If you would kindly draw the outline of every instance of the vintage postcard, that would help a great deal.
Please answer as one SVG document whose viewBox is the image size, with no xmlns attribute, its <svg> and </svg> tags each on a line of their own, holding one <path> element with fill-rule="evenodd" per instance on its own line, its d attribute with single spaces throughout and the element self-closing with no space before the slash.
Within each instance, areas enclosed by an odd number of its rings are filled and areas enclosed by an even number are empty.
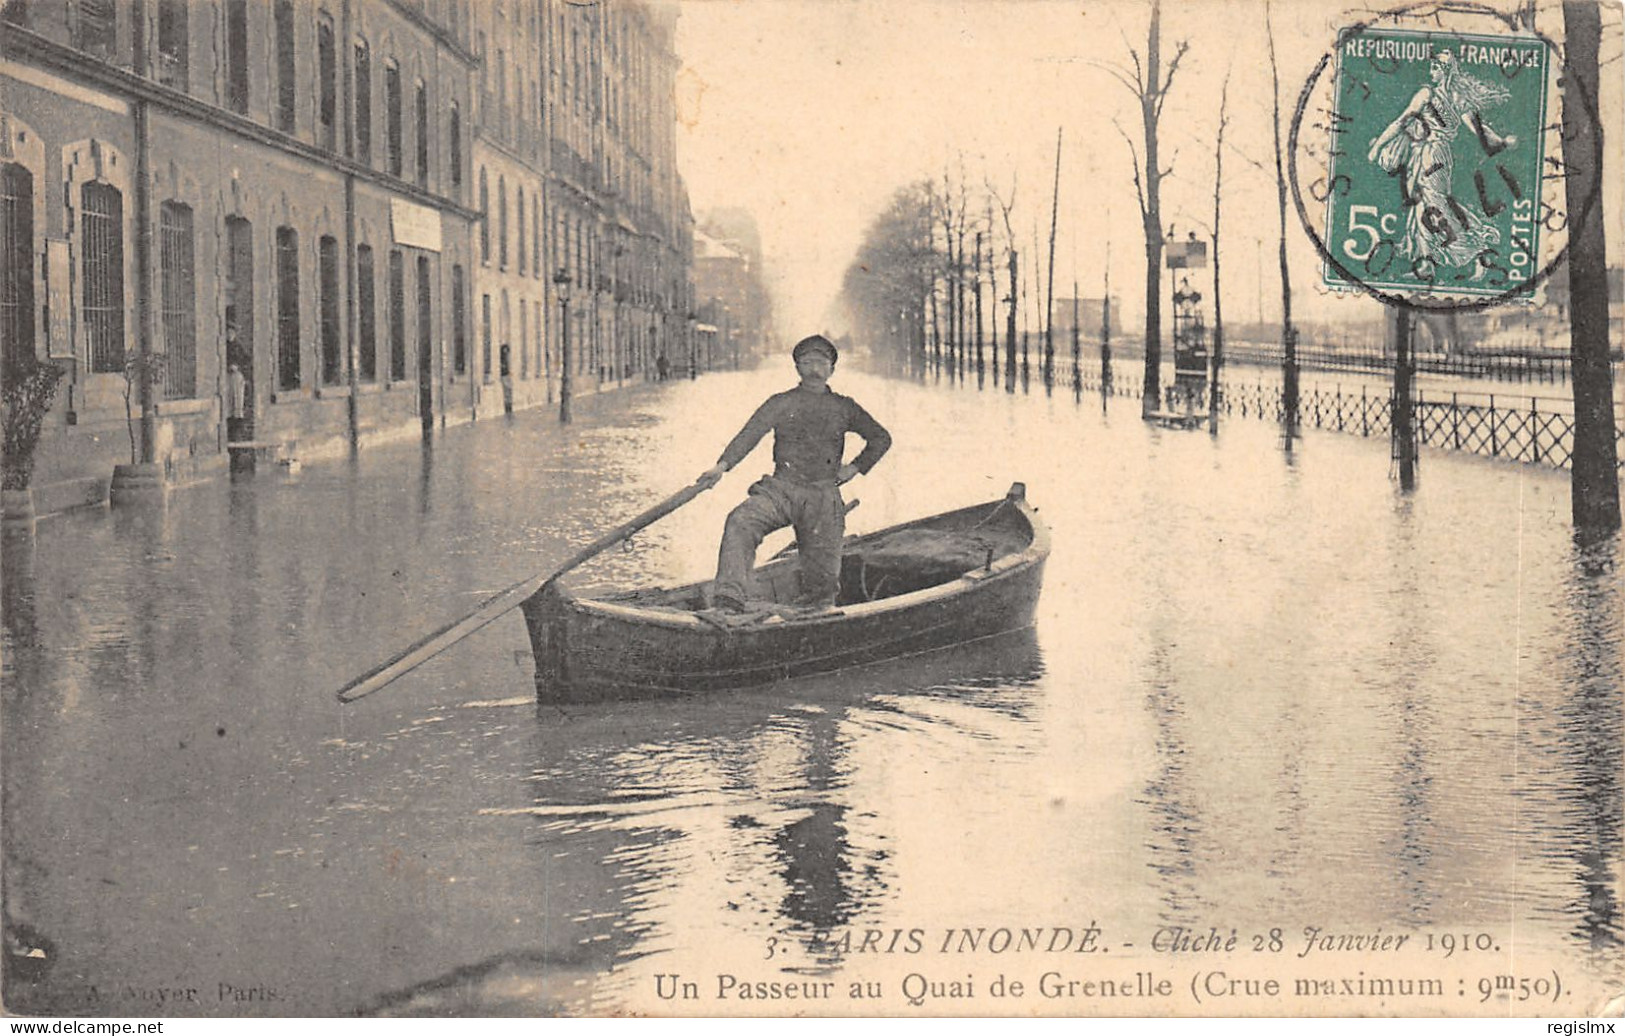
<svg viewBox="0 0 1625 1036">
<path fill-rule="evenodd" d="M 0 806 L 4 1013 L 24 1019 L 516 1016 L 1537 1017 L 1577 1027 L 1625 1013 L 1625 614 L 1620 535 L 1625 321 L 1625 34 L 1618 2 L 1174 0 L 7 0 L 0 4 L 0 318 L 4 432 Z"/>
</svg>

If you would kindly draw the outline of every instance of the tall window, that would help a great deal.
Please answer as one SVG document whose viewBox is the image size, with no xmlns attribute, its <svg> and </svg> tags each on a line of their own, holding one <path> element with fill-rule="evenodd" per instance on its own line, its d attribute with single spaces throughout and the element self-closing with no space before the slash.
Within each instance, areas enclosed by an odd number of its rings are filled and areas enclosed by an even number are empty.
<svg viewBox="0 0 1625 1036">
<path fill-rule="evenodd" d="M 467 364 L 466 347 L 466 322 L 464 272 L 462 265 L 454 265 L 452 272 L 452 298 L 453 368 L 455 374 L 460 375 L 466 373 Z"/>
<path fill-rule="evenodd" d="M 498 259 L 500 268 L 506 269 L 508 264 L 508 238 L 509 234 L 508 221 L 508 210 L 505 177 L 499 176 L 498 201 Z"/>
<path fill-rule="evenodd" d="M 319 290 L 320 340 L 322 379 L 323 385 L 338 385 L 343 378 L 339 253 L 338 243 L 333 236 L 323 236 L 319 242 Z"/>
<path fill-rule="evenodd" d="M 416 170 L 417 181 L 420 186 L 427 186 L 429 179 L 429 104 L 426 84 L 420 79 L 416 84 L 415 98 Z"/>
<path fill-rule="evenodd" d="M 184 91 L 188 89 L 189 51 L 187 0 L 160 0 L 158 11 L 158 28 L 157 75 L 160 83 Z"/>
<path fill-rule="evenodd" d="M 461 173 L 462 161 L 462 147 L 460 113 L 459 108 L 454 103 L 450 111 L 448 128 L 449 142 L 450 182 L 455 186 L 460 186 L 463 181 Z"/>
<path fill-rule="evenodd" d="M 165 358 L 164 394 L 166 398 L 190 398 L 196 395 L 196 340 L 195 313 L 196 303 L 192 209 L 180 203 L 164 202 L 160 209 L 159 245 L 161 276 L 161 319 Z"/>
<path fill-rule="evenodd" d="M 362 245 L 357 247 L 357 283 L 359 376 L 361 380 L 371 382 L 377 379 L 375 272 L 373 251 L 370 246 Z"/>
<path fill-rule="evenodd" d="M 491 381 L 492 363 L 492 300 L 490 294 L 483 294 L 482 300 L 482 379 L 487 382 Z"/>
<path fill-rule="evenodd" d="M 113 58 L 116 47 L 116 9 L 115 0 L 79 0 L 75 45 L 85 52 L 104 59 Z"/>
<path fill-rule="evenodd" d="M 526 234 L 525 205 L 522 187 L 516 193 L 517 210 L 516 215 L 518 242 L 517 240 L 517 265 L 518 273 L 524 274 L 526 270 Z"/>
<path fill-rule="evenodd" d="M 533 192 L 532 203 L 532 263 L 533 275 L 539 279 L 543 273 L 541 255 L 540 214 L 541 208 L 539 199 Z"/>
<path fill-rule="evenodd" d="M 406 373 L 406 324 L 404 282 L 404 259 L 400 250 L 393 250 L 389 258 L 390 326 L 391 339 L 390 362 L 390 379 L 396 381 L 404 380 Z"/>
<path fill-rule="evenodd" d="M 277 73 L 277 88 L 276 127 L 284 132 L 293 132 L 296 126 L 296 51 L 294 9 L 290 0 L 278 0 L 274 10 L 275 53 Z"/>
<path fill-rule="evenodd" d="M 249 102 L 248 49 L 247 45 L 248 27 L 248 0 L 226 0 L 226 43 L 225 64 L 227 105 L 231 110 L 240 114 L 247 114 Z"/>
<path fill-rule="evenodd" d="M 354 47 L 355 103 L 354 121 L 356 157 L 359 162 L 370 165 L 372 157 L 371 152 L 372 105 L 371 90 L 370 51 L 366 42 L 357 40 Z"/>
<path fill-rule="evenodd" d="M 124 291 L 122 194 L 114 186 L 98 183 L 86 183 L 82 189 L 83 263 L 84 282 L 82 314 L 92 370 L 99 372 L 121 372 L 124 368 L 125 351 L 124 332 Z"/>
<path fill-rule="evenodd" d="M 507 101 L 507 76 L 505 51 L 499 47 L 497 54 L 496 72 L 498 97 L 496 110 L 498 133 L 503 140 L 509 137 Z"/>
<path fill-rule="evenodd" d="M 479 176 L 479 206 L 481 217 L 480 241 L 482 262 L 489 264 L 491 257 L 491 242 L 488 180 L 486 170 L 481 168 Z"/>
<path fill-rule="evenodd" d="M 276 234 L 278 386 L 285 391 L 299 388 L 301 381 L 298 234 L 292 227 L 279 227 Z"/>
<path fill-rule="evenodd" d="M 335 34 L 331 18 L 324 14 L 319 22 L 317 31 L 318 49 L 318 129 L 321 146 L 329 150 L 337 150 L 337 111 L 338 77 Z"/>
<path fill-rule="evenodd" d="M 529 307 L 526 300 L 521 299 L 518 304 L 519 314 L 519 335 L 517 340 L 520 359 L 520 376 L 521 380 L 528 378 L 528 360 L 529 326 L 528 313 Z"/>
<path fill-rule="evenodd" d="M 403 164 L 403 141 L 401 80 L 399 66 L 393 61 L 386 63 L 386 137 L 388 173 L 397 177 L 402 176 Z"/>
<path fill-rule="evenodd" d="M 7 163 L 0 167 L 0 341 L 5 353 L 0 359 L 9 381 L 9 373 L 16 365 L 30 363 L 35 357 L 34 296 L 34 271 L 33 176 L 27 168 L 19 164 Z"/>
</svg>

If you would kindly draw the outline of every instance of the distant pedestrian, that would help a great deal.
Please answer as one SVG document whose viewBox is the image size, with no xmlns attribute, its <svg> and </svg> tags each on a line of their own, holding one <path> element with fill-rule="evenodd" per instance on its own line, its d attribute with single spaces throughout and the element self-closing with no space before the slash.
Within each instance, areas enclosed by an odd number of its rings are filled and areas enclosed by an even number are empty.
<svg viewBox="0 0 1625 1036">
<path fill-rule="evenodd" d="M 511 373 L 511 350 L 509 344 L 505 343 L 500 346 L 499 353 L 499 378 L 503 397 L 504 413 L 510 415 L 513 411 L 513 381 Z"/>
<path fill-rule="evenodd" d="M 717 464 L 696 479 L 708 488 L 749 454 L 769 430 L 774 433 L 775 472 L 750 486 L 748 499 L 733 510 L 725 523 L 712 599 L 717 609 L 736 613 L 746 610 L 746 586 L 758 546 L 770 531 L 793 525 L 798 543 L 800 595 L 795 603 L 815 607 L 832 607 L 838 596 L 845 513 L 839 485 L 869 471 L 891 447 L 891 435 L 853 399 L 832 392 L 827 384 L 838 358 L 836 347 L 821 335 L 812 335 L 794 346 L 793 357 L 800 380 L 798 386 L 768 398 L 727 446 Z M 849 463 L 842 463 L 848 431 L 865 439 L 865 448 Z"/>
<path fill-rule="evenodd" d="M 657 357 L 656 362 L 657 373 L 659 381 L 664 381 L 668 379 L 670 371 L 670 363 L 667 357 L 664 353 L 660 353 Z"/>
<path fill-rule="evenodd" d="M 226 396 L 225 400 L 227 437 L 228 441 L 239 441 L 245 438 L 244 427 L 246 422 L 249 382 L 235 354 L 238 350 L 238 330 L 234 322 L 226 325 L 226 354 L 228 358 L 228 369 L 226 379 Z"/>
</svg>

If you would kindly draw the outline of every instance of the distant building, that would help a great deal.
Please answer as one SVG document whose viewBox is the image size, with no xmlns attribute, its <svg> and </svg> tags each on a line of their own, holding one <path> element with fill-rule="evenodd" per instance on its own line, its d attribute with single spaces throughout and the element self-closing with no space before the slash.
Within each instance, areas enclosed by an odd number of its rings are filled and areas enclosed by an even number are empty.
<svg viewBox="0 0 1625 1036">
<path fill-rule="evenodd" d="M 693 277 L 701 322 L 716 329 L 717 338 L 716 365 L 738 368 L 760 354 L 767 344 L 766 295 L 758 269 L 747 254 L 737 244 L 720 240 L 706 231 L 696 231 L 694 239 Z"/>
<path fill-rule="evenodd" d="M 1064 344 L 1069 349 L 1075 318 L 1079 329 L 1080 342 L 1099 342 L 1106 314 L 1106 303 L 1104 298 L 1076 298 L 1055 298 L 1052 307 L 1052 324 L 1055 347 L 1059 352 Z M 1110 308 L 1113 336 L 1117 336 L 1123 320 L 1122 304 L 1119 298 L 1112 296 Z"/>
</svg>

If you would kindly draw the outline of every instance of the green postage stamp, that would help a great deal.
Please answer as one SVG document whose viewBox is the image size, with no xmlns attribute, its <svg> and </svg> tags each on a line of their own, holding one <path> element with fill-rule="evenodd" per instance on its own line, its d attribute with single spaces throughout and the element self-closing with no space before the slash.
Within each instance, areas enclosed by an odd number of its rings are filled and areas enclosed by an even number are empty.
<svg viewBox="0 0 1625 1036">
<path fill-rule="evenodd" d="M 1544 154 L 1549 48 L 1539 37 L 1369 28 L 1345 33 L 1336 46 L 1330 157 L 1326 195 L 1326 283 L 1333 288 L 1369 287 L 1415 297 L 1528 297 L 1540 273 L 1540 234 L 1560 215 L 1542 200 L 1543 177 L 1550 175 Z"/>
</svg>

